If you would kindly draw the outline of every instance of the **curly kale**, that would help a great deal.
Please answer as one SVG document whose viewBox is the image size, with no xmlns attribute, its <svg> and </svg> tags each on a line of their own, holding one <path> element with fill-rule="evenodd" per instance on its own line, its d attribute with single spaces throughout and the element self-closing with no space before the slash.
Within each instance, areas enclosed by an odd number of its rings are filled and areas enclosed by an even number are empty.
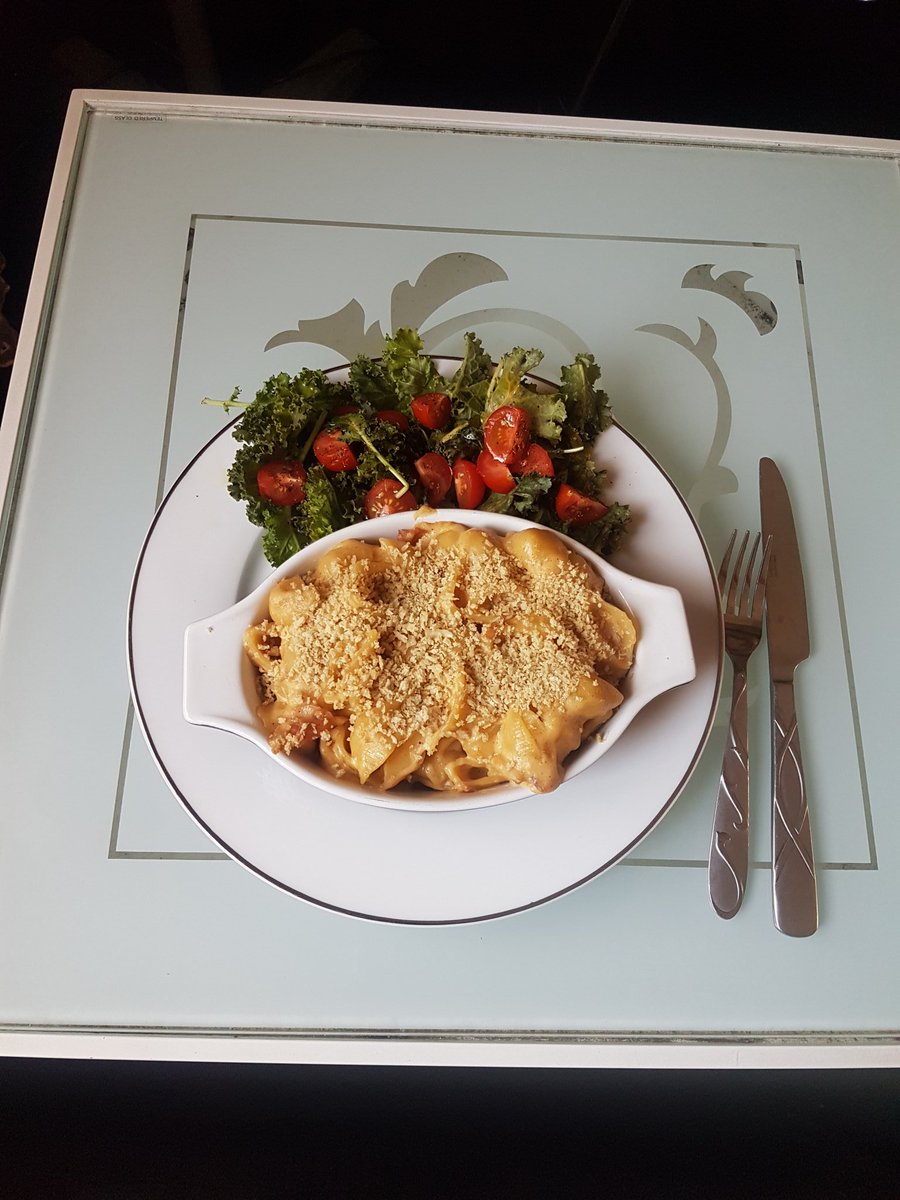
<svg viewBox="0 0 900 1200">
<path fill-rule="evenodd" d="M 557 520 L 554 527 L 574 538 L 604 557 L 611 555 L 621 543 L 625 535 L 630 517 L 629 506 L 616 503 L 608 503 L 604 498 L 607 485 L 607 472 L 596 465 L 592 447 L 587 445 L 577 451 L 557 455 L 554 460 L 557 471 L 557 482 L 566 482 L 590 498 L 608 505 L 604 516 L 585 525 L 575 526 Z"/>
<path fill-rule="evenodd" d="M 525 409 L 531 417 L 532 433 L 537 437 L 554 443 L 559 440 L 567 414 L 565 403 L 559 392 L 542 393 L 524 378 L 535 367 L 542 361 L 543 355 L 538 349 L 527 350 L 517 347 L 501 358 L 489 383 L 483 412 L 483 421 L 496 409 L 504 405 L 513 405 Z"/>
<path fill-rule="evenodd" d="M 558 480 L 566 482 L 592 499 L 602 500 L 606 482 L 606 472 L 595 464 L 592 448 L 588 445 L 574 452 L 570 451 L 555 457 L 555 463 Z"/>
<path fill-rule="evenodd" d="M 279 565 L 308 544 L 309 539 L 304 537 L 291 508 L 267 505 L 264 510 L 262 523 L 264 527 L 262 542 L 263 551 L 268 561 L 274 565 Z"/>
<path fill-rule="evenodd" d="M 419 493 L 414 462 L 428 450 L 440 452 L 451 464 L 460 456 L 474 463 L 484 448 L 483 426 L 489 414 L 502 405 L 516 405 L 529 412 L 532 438 L 551 454 L 555 477 L 534 474 L 516 478 L 515 488 L 507 494 L 490 493 L 481 507 L 487 511 L 517 515 L 564 532 L 602 554 L 610 554 L 620 544 L 629 520 L 629 508 L 613 502 L 600 520 L 572 528 L 556 516 L 554 498 L 558 484 L 565 481 L 590 498 L 605 502 L 606 474 L 593 460 L 595 438 L 612 423 L 608 397 L 598 386 L 600 370 L 591 354 L 579 354 L 561 372 L 559 389 L 542 392 L 528 377 L 543 359 L 541 351 L 516 347 L 494 362 L 475 333 L 466 332 L 463 356 L 450 378 L 442 377 L 416 329 L 402 328 L 385 337 L 381 359 L 358 355 L 350 365 L 347 383 L 338 383 L 320 370 L 305 369 L 292 376 L 282 371 L 264 382 L 249 405 L 238 399 L 239 388 L 225 401 L 203 401 L 245 409 L 231 432 L 239 444 L 227 475 L 228 493 L 245 504 L 249 521 L 262 528 L 262 546 L 268 560 L 276 566 L 309 543 L 365 517 L 366 491 L 388 475 Z M 303 463 L 307 470 L 305 497 L 293 506 L 279 506 L 260 495 L 256 477 L 262 464 L 279 460 Z M 330 472 L 316 461 L 311 447 L 322 429 L 338 432 L 353 448 L 357 464 L 351 471 Z M 451 401 L 451 419 L 442 430 L 425 429 L 412 415 L 411 402 L 419 393 L 443 391 Z M 401 429 L 377 415 L 388 408 L 405 414 L 409 428 Z"/>
<path fill-rule="evenodd" d="M 300 508 L 300 519 L 306 543 L 311 543 L 329 534 L 342 527 L 341 512 L 336 492 L 323 467 L 317 464 L 309 469 L 306 484 L 306 496 Z"/>
<path fill-rule="evenodd" d="M 618 548 L 626 534 L 631 515 L 628 506 L 613 502 L 609 507 L 605 515 L 596 521 L 578 526 L 572 526 L 566 523 L 561 523 L 559 529 L 603 557 L 609 557 Z"/>
<path fill-rule="evenodd" d="M 305 442 L 307 433 L 318 417 L 325 415 L 346 397 L 345 385 L 333 383 L 324 372 L 307 369 L 292 377 L 283 372 L 271 377 L 265 382 L 234 427 L 233 438 L 256 450 L 260 461 L 277 457 L 289 457 L 298 453 Z"/>
<path fill-rule="evenodd" d="M 511 492 L 504 494 L 493 492 L 481 506 L 484 511 L 507 514 L 531 520 L 540 521 L 545 509 L 545 500 L 553 482 L 551 478 L 533 474 L 519 479 Z"/>
<path fill-rule="evenodd" d="M 348 388 L 351 394 L 352 400 L 364 408 L 373 410 L 394 409 L 409 412 L 409 402 L 401 399 L 385 372 L 381 362 L 361 355 L 351 362 L 349 370 Z"/>
<path fill-rule="evenodd" d="M 262 526 L 268 506 L 261 500 L 256 482 L 257 471 L 263 463 L 279 459 L 302 461 L 308 453 L 312 440 L 324 422 L 327 413 L 347 396 L 345 385 L 333 383 L 323 372 L 306 369 L 292 377 L 283 372 L 271 377 L 264 383 L 233 428 L 232 435 L 240 444 L 227 475 L 228 492 L 233 498 L 247 502 L 249 520 Z M 237 403 L 234 392 L 231 399 L 222 405 L 226 409 Z"/>
<path fill-rule="evenodd" d="M 560 391 L 565 402 L 567 423 L 580 434 L 586 444 L 611 425 L 612 416 L 607 393 L 594 387 L 600 376 L 600 370 L 592 354 L 579 353 L 572 364 L 562 367 Z"/>
<path fill-rule="evenodd" d="M 413 397 L 423 393 L 445 390 L 446 382 L 437 369 L 432 358 L 423 353 L 424 344 L 417 330 L 402 327 L 393 335 L 385 338 L 382 356 L 383 371 L 402 403 L 408 404 Z"/>
<path fill-rule="evenodd" d="M 491 357 L 484 349 L 480 340 L 473 332 L 466 332 L 465 337 L 465 351 L 461 362 L 445 389 L 451 400 L 455 423 L 461 420 L 474 421 L 481 418 L 484 408 L 488 389 L 494 369 Z"/>
<path fill-rule="evenodd" d="M 475 462 L 483 446 L 481 429 L 466 422 L 453 425 L 446 431 L 441 430 L 432 432 L 427 436 L 428 448 L 441 454 L 452 464 L 459 456 Z"/>
<path fill-rule="evenodd" d="M 362 411 L 341 414 L 334 421 L 334 427 L 341 430 L 345 441 L 360 444 L 363 448 L 357 457 L 358 463 L 354 475 L 358 484 L 368 487 L 388 473 L 408 487 L 408 480 L 398 467 L 406 464 L 404 460 L 402 431 L 390 422 L 371 419 Z"/>
</svg>

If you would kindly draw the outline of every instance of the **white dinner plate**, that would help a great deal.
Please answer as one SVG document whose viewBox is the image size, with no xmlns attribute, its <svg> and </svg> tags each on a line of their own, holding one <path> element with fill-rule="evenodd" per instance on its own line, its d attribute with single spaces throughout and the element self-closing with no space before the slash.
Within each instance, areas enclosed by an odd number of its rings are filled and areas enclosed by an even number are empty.
<svg viewBox="0 0 900 1200">
<path fill-rule="evenodd" d="M 310 903 L 358 917 L 405 924 L 452 924 L 490 919 L 538 905 L 583 884 L 616 863 L 650 832 L 670 809 L 694 769 L 711 728 L 721 684 L 723 648 L 715 574 L 702 537 L 686 505 L 661 468 L 631 436 L 614 424 L 598 440 L 597 458 L 609 470 L 610 494 L 633 509 L 632 528 L 615 564 L 636 576 L 677 587 L 684 597 L 697 669 L 694 680 L 654 700 L 599 762 L 552 793 L 530 796 L 496 807 L 457 811 L 414 812 L 364 805 L 317 789 L 287 772 L 241 737 L 188 723 L 182 712 L 183 648 L 186 626 L 243 598 L 271 572 L 259 548 L 259 531 L 247 522 L 243 506 L 227 496 L 224 480 L 235 450 L 229 424 L 203 448 L 175 482 L 157 512 L 141 549 L 128 604 L 128 661 L 133 700 L 142 731 L 164 779 L 189 814 L 225 852 L 266 881 Z"/>
</svg>

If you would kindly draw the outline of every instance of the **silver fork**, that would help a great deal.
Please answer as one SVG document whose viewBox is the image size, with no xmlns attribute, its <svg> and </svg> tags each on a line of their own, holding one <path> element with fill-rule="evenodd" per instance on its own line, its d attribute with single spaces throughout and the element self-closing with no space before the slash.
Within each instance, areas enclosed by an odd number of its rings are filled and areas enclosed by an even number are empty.
<svg viewBox="0 0 900 1200">
<path fill-rule="evenodd" d="M 761 539 L 756 535 L 742 578 L 743 561 L 750 534 L 745 532 L 730 574 L 729 566 L 737 534 L 735 529 L 728 543 L 718 574 L 724 616 L 725 648 L 733 665 L 733 684 L 729 729 L 718 790 L 709 860 L 709 892 L 712 905 L 720 917 L 730 919 L 741 907 L 746 885 L 748 862 L 749 803 L 749 773 L 747 699 L 747 664 L 761 637 L 765 588 L 771 552 L 771 537 L 768 541 L 754 582 L 754 567 Z"/>
</svg>

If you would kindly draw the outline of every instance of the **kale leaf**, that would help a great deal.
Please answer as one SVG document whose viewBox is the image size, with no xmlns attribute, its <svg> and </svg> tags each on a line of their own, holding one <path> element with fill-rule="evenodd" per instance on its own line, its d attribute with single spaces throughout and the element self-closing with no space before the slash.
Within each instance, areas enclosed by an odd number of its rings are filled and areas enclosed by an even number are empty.
<svg viewBox="0 0 900 1200">
<path fill-rule="evenodd" d="M 544 358 L 542 352 L 535 349 L 527 350 L 517 347 L 501 357 L 488 385 L 483 413 L 485 420 L 496 408 L 506 405 L 514 405 L 524 409 L 530 414 L 533 435 L 554 443 L 558 441 L 567 415 L 565 403 L 559 392 L 540 393 L 523 378 Z"/>
<path fill-rule="evenodd" d="M 274 567 L 279 565 L 298 551 L 307 543 L 299 535 L 292 516 L 292 509 L 268 504 L 264 512 L 262 546 L 267 559 Z"/>
<path fill-rule="evenodd" d="M 629 507 L 615 502 L 609 503 L 604 497 L 607 481 L 607 472 L 595 464 L 592 446 L 586 446 L 581 451 L 557 456 L 557 480 L 567 482 L 585 495 L 609 505 L 606 514 L 596 521 L 580 526 L 570 526 L 567 522 L 559 523 L 556 527 L 605 557 L 610 556 L 621 543 L 625 535 L 630 517 Z"/>
<path fill-rule="evenodd" d="M 369 419 L 363 411 L 341 414 L 333 424 L 344 433 L 344 441 L 362 443 L 364 449 L 358 457 L 358 465 L 353 473 L 360 486 L 368 485 L 384 477 L 386 472 L 403 484 L 408 486 L 408 481 L 398 468 L 404 456 L 401 451 L 402 431 L 390 422 Z"/>
<path fill-rule="evenodd" d="M 432 358 L 422 353 L 424 344 L 417 331 L 409 328 L 400 328 L 393 335 L 385 338 L 382 357 L 384 375 L 401 401 L 407 404 L 415 396 L 424 393 L 445 390 L 446 382 L 437 369 Z"/>
<path fill-rule="evenodd" d="M 448 431 L 438 430 L 428 436 L 428 448 L 444 455 L 451 464 L 460 456 L 475 462 L 483 446 L 480 421 L 475 424 L 463 422 L 454 426 Z"/>
<path fill-rule="evenodd" d="M 465 350 L 461 363 L 444 389 L 451 400 L 451 415 L 450 428 L 427 433 L 427 448 L 442 454 L 452 463 L 459 456 L 475 461 L 482 448 L 482 424 L 488 386 L 493 372 L 493 363 L 489 354 L 485 351 L 479 338 L 471 331 L 465 334 Z"/>
<path fill-rule="evenodd" d="M 557 459 L 557 478 L 568 483 L 593 499 L 602 500 L 606 481 L 606 472 L 597 466 L 594 460 L 592 447 L 588 445 L 576 452 L 569 451 Z"/>
<path fill-rule="evenodd" d="M 584 443 L 591 441 L 611 424 L 612 418 L 608 397 L 605 392 L 594 387 L 600 376 L 600 370 L 592 354 L 579 353 L 572 364 L 563 367 L 561 374 L 561 393 L 564 399 L 568 423 L 580 434 Z"/>
<path fill-rule="evenodd" d="M 233 498 L 247 502 L 248 517 L 253 523 L 273 528 L 281 526 L 259 495 L 256 479 L 259 466 L 275 459 L 304 460 L 312 440 L 331 408 L 347 396 L 345 387 L 330 380 L 323 372 L 307 369 L 292 377 L 284 372 L 272 376 L 264 383 L 233 428 L 232 435 L 240 444 L 227 475 L 227 489 Z"/>
<path fill-rule="evenodd" d="M 344 523 L 342 519 L 341 508 L 335 488 L 321 465 L 317 464 L 308 471 L 306 483 L 306 495 L 301 508 L 301 521 L 307 544 L 327 535 L 342 527 Z"/>
<path fill-rule="evenodd" d="M 509 493 L 492 493 L 486 501 L 480 506 L 482 510 L 495 513 L 502 513 L 540 521 L 543 508 L 543 502 L 552 485 L 553 479 L 533 473 L 518 479 L 515 488 Z"/>
<path fill-rule="evenodd" d="M 409 414 L 409 400 L 399 397 L 387 376 L 381 363 L 363 355 L 359 355 L 350 363 L 348 385 L 353 400 L 363 407 L 377 410 L 386 409 L 398 409 Z"/>
<path fill-rule="evenodd" d="M 473 332 L 466 332 L 465 337 L 465 351 L 460 364 L 446 388 L 446 392 L 451 398 L 455 423 L 461 420 L 473 420 L 480 417 L 484 409 L 488 388 L 494 369 L 491 357 L 484 349 L 480 340 Z"/>
<path fill-rule="evenodd" d="M 336 384 L 321 371 L 306 369 L 291 377 L 285 371 L 268 378 L 233 428 L 233 438 L 256 451 L 258 463 L 276 457 L 297 457 L 311 425 L 340 401 L 345 391 L 343 385 Z"/>
<path fill-rule="evenodd" d="M 607 512 L 601 519 L 578 526 L 570 526 L 564 523 L 559 527 L 566 533 L 603 557 L 609 557 L 618 548 L 626 534 L 630 518 L 630 510 L 628 506 L 613 502 L 609 507 Z"/>
</svg>

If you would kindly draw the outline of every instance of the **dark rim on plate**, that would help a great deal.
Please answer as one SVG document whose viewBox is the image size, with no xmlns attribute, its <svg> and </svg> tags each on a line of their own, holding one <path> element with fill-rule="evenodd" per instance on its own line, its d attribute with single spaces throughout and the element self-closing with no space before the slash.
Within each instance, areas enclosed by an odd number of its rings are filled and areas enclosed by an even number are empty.
<svg viewBox="0 0 900 1200">
<path fill-rule="evenodd" d="M 478 923 L 524 912 L 550 902 L 583 886 L 619 862 L 655 828 L 672 807 L 692 774 L 709 738 L 717 709 L 724 668 L 724 633 L 719 622 L 716 684 L 707 721 L 687 769 L 652 821 L 627 845 L 595 870 L 566 886 L 538 899 L 506 909 L 478 916 L 421 920 L 410 918 L 389 917 L 354 910 L 319 899 L 275 878 L 245 858 L 212 829 L 196 811 L 171 774 L 158 750 L 146 720 L 135 674 L 132 637 L 134 604 L 146 551 L 162 513 L 184 478 L 202 456 L 224 435 L 229 432 L 241 417 L 237 417 L 220 429 L 190 460 L 167 491 L 156 512 L 142 542 L 129 594 L 127 617 L 127 666 L 135 710 L 144 736 L 159 770 L 173 793 L 197 825 L 233 859 L 270 885 L 317 907 L 364 920 L 403 926 L 442 926 Z M 663 476 L 689 518 L 703 551 L 712 584 L 717 594 L 716 571 L 701 531 L 685 500 L 667 472 L 634 436 L 613 419 L 613 425 L 638 448 Z M 335 374 L 348 369 L 349 364 L 328 369 L 327 374 Z M 443 361 L 462 361 L 452 356 L 432 355 Z M 553 385 L 538 376 L 530 375 L 532 382 Z"/>
</svg>

